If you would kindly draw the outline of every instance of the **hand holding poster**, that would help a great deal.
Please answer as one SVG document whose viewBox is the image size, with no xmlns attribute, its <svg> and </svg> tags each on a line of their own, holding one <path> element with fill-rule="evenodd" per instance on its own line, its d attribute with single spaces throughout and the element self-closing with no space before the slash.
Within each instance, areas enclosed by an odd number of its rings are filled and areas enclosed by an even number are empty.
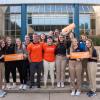
<svg viewBox="0 0 100 100">
<path fill-rule="evenodd" d="M 91 57 L 90 56 L 89 52 L 72 52 L 70 55 L 71 60 L 72 59 L 76 59 L 81 58 L 82 59 L 87 58 Z"/>
<path fill-rule="evenodd" d="M 4 57 L 4 61 L 12 61 L 23 60 L 24 58 L 23 54 L 8 54 L 10 55 L 5 55 Z"/>
</svg>

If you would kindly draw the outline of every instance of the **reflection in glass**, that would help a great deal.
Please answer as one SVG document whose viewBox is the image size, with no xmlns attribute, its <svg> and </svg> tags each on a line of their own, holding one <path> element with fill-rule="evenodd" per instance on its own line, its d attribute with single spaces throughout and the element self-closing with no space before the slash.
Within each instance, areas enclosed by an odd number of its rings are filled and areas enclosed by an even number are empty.
<svg viewBox="0 0 100 100">
<path fill-rule="evenodd" d="M 21 30 L 21 13 L 20 15 L 21 11 L 21 6 L 10 6 L 6 7 L 7 9 L 6 8 L 5 19 L 5 34 L 8 36 L 13 36 L 14 38 L 21 35 L 19 34 Z"/>
</svg>

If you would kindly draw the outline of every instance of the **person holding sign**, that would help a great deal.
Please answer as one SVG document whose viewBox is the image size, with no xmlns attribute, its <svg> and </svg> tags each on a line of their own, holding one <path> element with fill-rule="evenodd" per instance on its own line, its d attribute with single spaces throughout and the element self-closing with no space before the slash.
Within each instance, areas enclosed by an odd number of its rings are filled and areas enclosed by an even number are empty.
<svg viewBox="0 0 100 100">
<path fill-rule="evenodd" d="M 69 58 L 69 65 L 70 79 L 71 82 L 70 83 L 72 92 L 71 93 L 72 97 L 74 95 L 79 96 L 81 92 L 81 76 L 82 68 L 81 59 L 79 58 L 74 59 L 76 58 Z M 74 52 L 81 52 L 81 51 L 78 46 L 78 42 L 77 39 L 73 39 L 71 45 L 70 50 L 70 54 Z M 76 78 L 76 82 L 75 81 Z M 77 82 L 77 84 L 75 83 Z"/>
<path fill-rule="evenodd" d="M 7 84 L 6 87 L 8 89 L 15 88 L 16 86 L 16 72 L 15 61 L 6 61 L 5 64 L 5 79 Z M 12 43 L 12 39 L 9 37 L 6 38 L 6 43 L 5 54 L 7 55 L 11 54 L 15 54 L 15 45 Z M 10 72 L 12 74 L 13 82 L 13 86 L 11 86 L 9 79 L 10 81 Z"/>
<path fill-rule="evenodd" d="M 89 57 L 87 67 L 89 78 L 90 86 L 90 90 L 87 94 L 89 97 L 97 95 L 96 94 L 96 77 L 97 67 L 98 55 L 96 50 L 93 45 L 92 41 L 88 39 L 86 42 L 86 45 L 90 54 L 90 59 Z"/>
</svg>

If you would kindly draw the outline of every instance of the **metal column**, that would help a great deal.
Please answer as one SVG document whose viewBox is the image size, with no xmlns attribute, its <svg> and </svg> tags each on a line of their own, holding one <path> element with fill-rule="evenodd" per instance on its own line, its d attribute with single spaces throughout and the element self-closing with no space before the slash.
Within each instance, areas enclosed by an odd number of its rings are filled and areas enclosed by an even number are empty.
<svg viewBox="0 0 100 100">
<path fill-rule="evenodd" d="M 76 38 L 79 39 L 80 35 L 79 26 L 79 4 L 75 4 L 73 5 L 74 9 L 74 22 L 76 26 L 74 30 Z"/>
<path fill-rule="evenodd" d="M 26 22 L 27 16 L 27 6 L 24 4 L 22 4 L 21 7 L 21 38 L 23 42 L 24 40 L 24 38 L 27 33 L 27 20 Z"/>
</svg>

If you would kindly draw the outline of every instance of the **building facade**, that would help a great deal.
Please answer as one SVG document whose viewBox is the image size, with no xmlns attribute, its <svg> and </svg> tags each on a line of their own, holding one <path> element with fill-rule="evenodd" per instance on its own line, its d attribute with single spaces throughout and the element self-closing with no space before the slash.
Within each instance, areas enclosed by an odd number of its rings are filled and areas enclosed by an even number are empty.
<svg viewBox="0 0 100 100">
<path fill-rule="evenodd" d="M 0 33 L 1 35 L 17 37 L 21 36 L 22 39 L 24 39 L 25 34 L 36 32 L 40 34 L 43 33 L 47 33 L 51 30 L 59 29 L 60 30 L 67 25 L 74 22 L 76 25 L 76 27 L 74 31 L 75 32 L 77 37 L 79 37 L 79 34 L 84 33 L 88 35 L 99 35 L 100 30 L 99 25 L 100 27 L 100 5 L 99 7 L 100 1 L 98 0 L 58 0 L 18 0 L 0 0 Z"/>
</svg>

